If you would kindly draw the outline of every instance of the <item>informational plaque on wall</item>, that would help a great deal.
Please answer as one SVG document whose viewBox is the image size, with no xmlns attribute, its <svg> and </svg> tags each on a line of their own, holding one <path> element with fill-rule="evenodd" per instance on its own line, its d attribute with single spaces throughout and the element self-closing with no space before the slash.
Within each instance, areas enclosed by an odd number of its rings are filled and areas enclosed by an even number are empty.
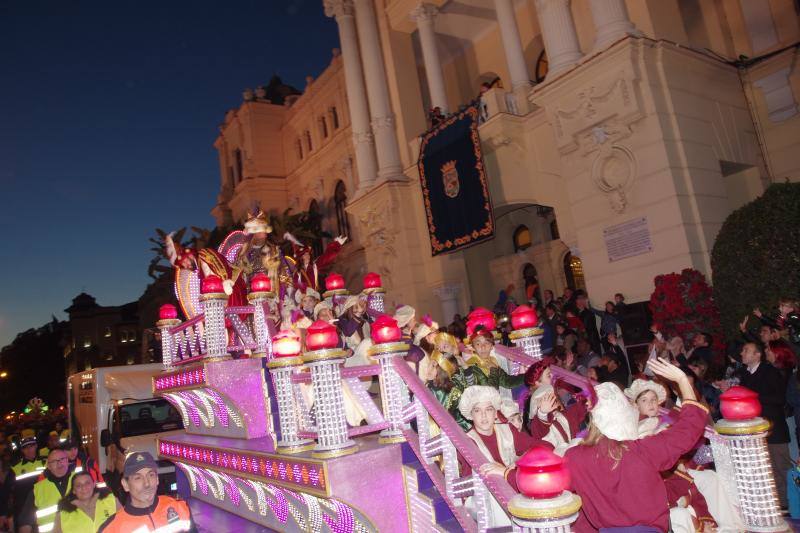
<svg viewBox="0 0 800 533">
<path fill-rule="evenodd" d="M 650 234 L 646 217 L 641 217 L 616 225 L 605 228 L 603 231 L 609 262 L 612 262 L 631 257 L 647 253 L 653 250 Z"/>
</svg>

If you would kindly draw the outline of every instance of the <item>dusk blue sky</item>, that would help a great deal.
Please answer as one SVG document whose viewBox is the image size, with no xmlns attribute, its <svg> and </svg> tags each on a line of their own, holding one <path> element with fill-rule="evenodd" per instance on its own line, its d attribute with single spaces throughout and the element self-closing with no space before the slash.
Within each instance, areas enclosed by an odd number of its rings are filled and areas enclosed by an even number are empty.
<svg viewBox="0 0 800 533">
<path fill-rule="evenodd" d="M 322 0 L 190 1 L 0 0 L 0 182 L 0 225 L 3 241 L 0 251 L 0 346 L 8 344 L 19 331 L 44 324 L 53 315 L 63 319 L 73 297 L 83 290 L 93 295 L 101 305 L 115 305 L 137 299 L 148 282 L 147 267 L 152 256 L 148 241 L 155 227 L 214 226 L 210 212 L 219 188 L 218 159 L 212 145 L 226 110 L 240 105 L 242 89 L 267 83 L 273 72 L 302 90 L 306 75 L 318 75 L 330 62 L 332 48 L 338 46 L 335 21 L 324 16 Z"/>
</svg>

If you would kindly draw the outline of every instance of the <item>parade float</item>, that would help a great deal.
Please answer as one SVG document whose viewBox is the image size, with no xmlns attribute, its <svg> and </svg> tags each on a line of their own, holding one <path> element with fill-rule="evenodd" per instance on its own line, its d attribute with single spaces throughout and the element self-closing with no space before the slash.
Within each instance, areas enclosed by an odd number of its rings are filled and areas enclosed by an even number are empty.
<svg viewBox="0 0 800 533">
<path fill-rule="evenodd" d="M 517 494 L 503 478 L 478 473 L 487 460 L 404 360 L 411 345 L 386 311 L 380 275 L 367 273 L 360 291 L 372 323 L 368 364 L 346 364 L 353 351 L 342 347 L 337 330 L 327 322 L 307 319 L 293 294 L 321 289 L 319 264 L 304 257 L 287 256 L 268 238 L 271 229 L 262 213 L 249 217 L 244 230 L 231 233 L 217 250 L 187 250 L 168 242 L 171 260 L 176 269 L 176 295 L 180 306 L 162 305 L 157 325 L 161 334 L 163 372 L 153 378 L 153 393 L 168 400 L 182 415 L 185 433 L 158 441 L 159 456 L 176 464 L 190 496 L 273 530 L 326 532 L 529 531 L 568 532 L 580 509 L 580 498 L 567 491 L 567 465 L 551 454 L 526 454 L 520 461 L 518 482 L 523 494 Z M 723 399 L 726 419 L 706 431 L 717 470 L 749 531 L 784 531 L 765 439 L 768 427 L 746 393 L 735 391 Z M 520 374 L 541 357 L 539 320 L 534 310 L 522 305 L 510 316 L 514 331 L 510 335 L 515 347 L 495 346 L 495 354 L 512 374 Z M 322 298 L 334 308 L 343 305 L 350 293 L 340 275 L 327 276 Z M 592 384 L 575 374 L 553 367 L 556 380 L 588 394 Z M 471 465 L 472 475 L 460 476 L 458 455 Z M 494 329 L 494 319 L 476 314 L 473 321 Z M 348 410 L 363 413 L 359 425 L 349 423 Z"/>
</svg>

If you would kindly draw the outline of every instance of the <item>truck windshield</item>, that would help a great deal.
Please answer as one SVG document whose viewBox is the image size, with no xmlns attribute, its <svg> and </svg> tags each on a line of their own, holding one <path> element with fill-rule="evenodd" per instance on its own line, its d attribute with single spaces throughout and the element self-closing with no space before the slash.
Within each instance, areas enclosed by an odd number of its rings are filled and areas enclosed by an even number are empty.
<svg viewBox="0 0 800 533">
<path fill-rule="evenodd" d="M 121 436 L 126 437 L 183 429 L 183 425 L 180 415 L 176 409 L 165 400 L 161 398 L 119 406 L 119 417 Z"/>
</svg>

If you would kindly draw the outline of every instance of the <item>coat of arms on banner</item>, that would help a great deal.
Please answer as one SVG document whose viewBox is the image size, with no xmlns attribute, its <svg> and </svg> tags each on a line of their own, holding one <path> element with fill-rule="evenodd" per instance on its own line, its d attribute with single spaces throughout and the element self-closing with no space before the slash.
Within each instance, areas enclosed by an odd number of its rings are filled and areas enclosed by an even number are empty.
<svg viewBox="0 0 800 533">
<path fill-rule="evenodd" d="M 455 159 L 442 164 L 441 169 L 445 195 L 451 198 L 455 198 L 459 194 L 460 188 L 460 183 Z"/>
</svg>

